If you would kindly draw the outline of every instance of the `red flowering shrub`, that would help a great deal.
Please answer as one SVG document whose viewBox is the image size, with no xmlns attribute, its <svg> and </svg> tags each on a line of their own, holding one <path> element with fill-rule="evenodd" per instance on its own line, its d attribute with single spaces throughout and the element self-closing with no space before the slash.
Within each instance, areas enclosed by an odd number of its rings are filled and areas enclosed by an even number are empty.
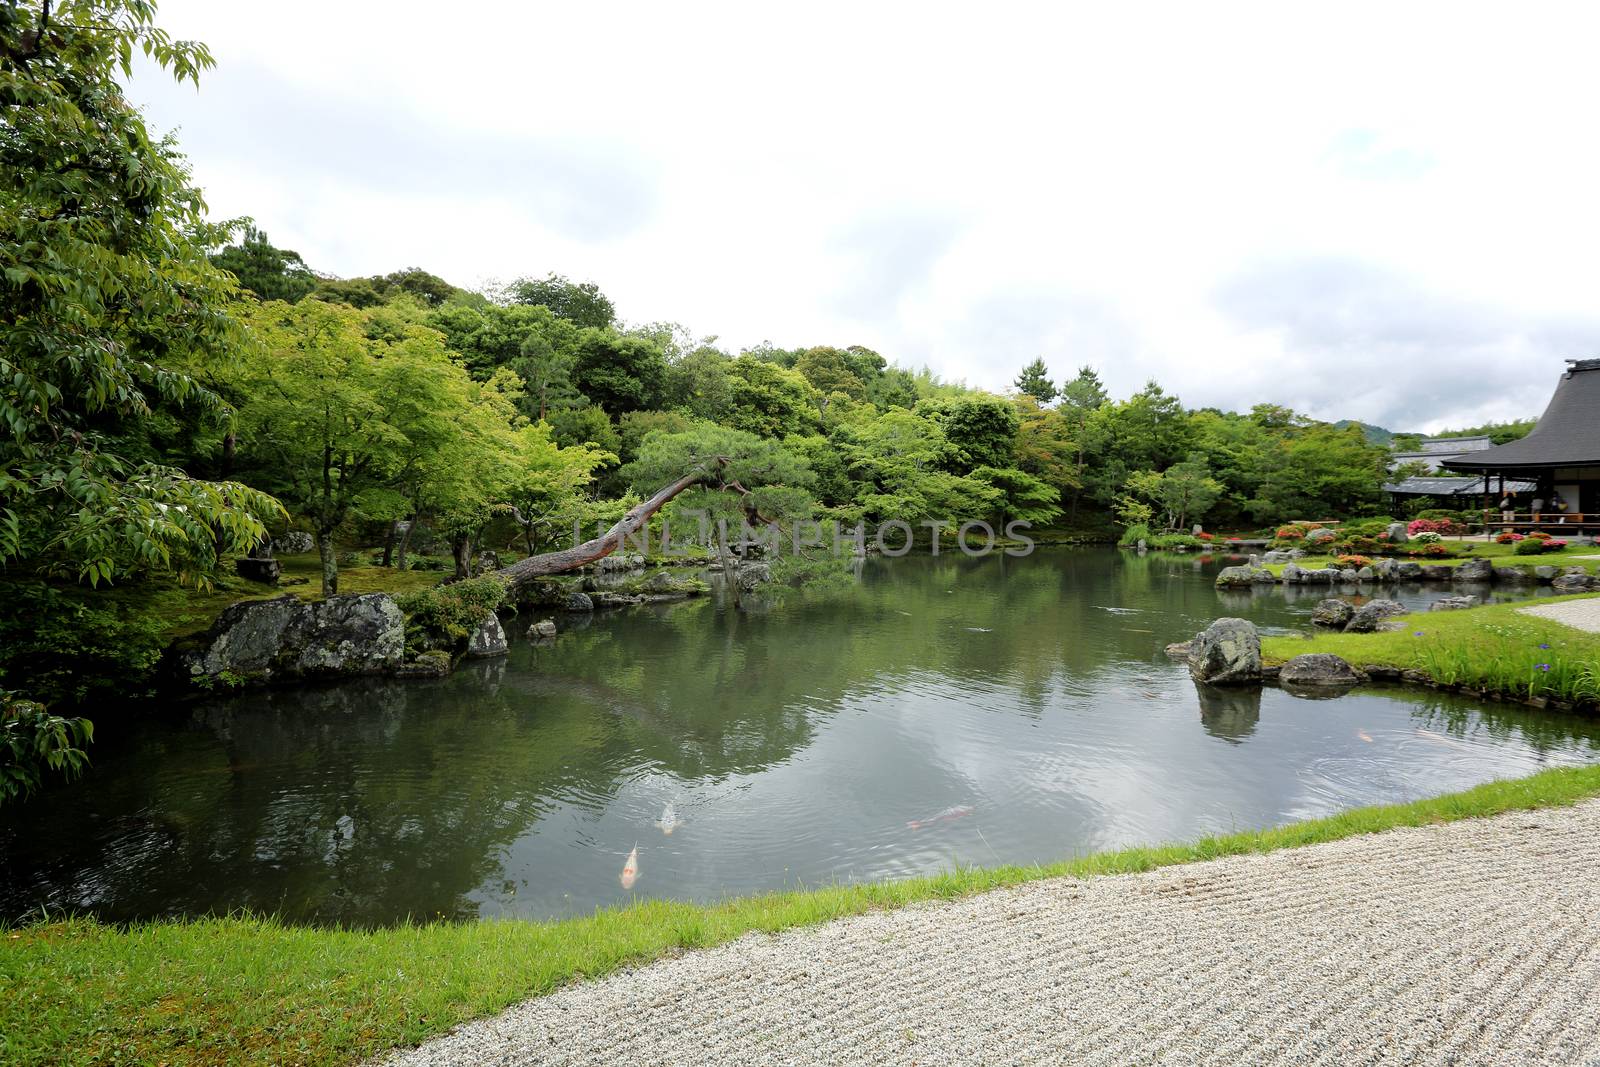
<svg viewBox="0 0 1600 1067">
<path fill-rule="evenodd" d="M 1407 526 L 1408 534 L 1413 537 L 1420 533 L 1427 532 L 1437 533 L 1441 535 L 1454 535 L 1461 532 L 1461 527 L 1452 520 L 1445 518 L 1432 519 L 1424 518 L 1418 518 L 1411 521 Z"/>
<path fill-rule="evenodd" d="M 1536 531 L 1527 535 L 1527 538 L 1545 541 L 1551 540 L 1552 536 L 1550 533 L 1543 531 Z"/>
<path fill-rule="evenodd" d="M 1523 540 L 1525 535 L 1511 531 L 1505 531 L 1495 537 L 1495 542 L 1502 544 L 1512 544 Z"/>
<path fill-rule="evenodd" d="M 1281 527 L 1277 530 L 1275 535 L 1278 540 L 1300 540 L 1304 538 L 1306 531 L 1300 527 L 1291 525 Z"/>
<path fill-rule="evenodd" d="M 1373 559 L 1364 555 L 1354 554 L 1344 554 L 1336 557 L 1336 562 L 1342 567 L 1358 569 L 1373 566 Z"/>
<path fill-rule="evenodd" d="M 1202 541 L 1210 542 L 1214 540 L 1214 535 L 1207 532 L 1202 532 L 1196 535 Z"/>
</svg>

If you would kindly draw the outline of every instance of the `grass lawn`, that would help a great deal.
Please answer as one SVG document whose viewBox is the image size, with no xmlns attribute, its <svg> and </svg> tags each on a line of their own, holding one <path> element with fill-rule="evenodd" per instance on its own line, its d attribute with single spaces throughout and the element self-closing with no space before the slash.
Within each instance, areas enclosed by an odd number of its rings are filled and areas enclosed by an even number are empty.
<svg viewBox="0 0 1600 1067">
<path fill-rule="evenodd" d="M 1600 636 L 1518 611 L 1521 607 L 1595 598 L 1591 594 L 1490 605 L 1463 611 L 1417 613 L 1396 618 L 1397 629 L 1368 634 L 1318 632 L 1303 636 L 1269 636 L 1262 639 L 1263 658 L 1271 665 L 1305 653 L 1333 653 L 1360 667 L 1383 666 L 1422 671 L 1440 683 L 1488 690 L 1518 696 L 1594 702 L 1600 699 Z"/>
<path fill-rule="evenodd" d="M 1524 779 L 1493 782 L 1462 793 L 1406 804 L 1366 808 L 1286 827 L 1207 838 L 1191 844 L 1122 850 L 1044 866 L 965 870 L 917 880 L 772 894 L 706 906 L 653 901 L 560 922 L 499 921 L 416 925 L 365 932 L 288 926 L 268 919 L 241 917 L 136 924 L 124 929 L 77 918 L 0 930 L 0 1063 L 25 1065 L 127 1062 L 179 1064 L 348 1064 L 395 1046 L 413 1043 L 527 997 L 685 949 L 719 944 L 753 931 L 775 931 L 929 899 L 951 898 L 1044 877 L 1122 874 L 1243 853 L 1259 853 L 1373 832 L 1576 802 L 1600 794 L 1600 766 L 1549 770 Z"/>
</svg>

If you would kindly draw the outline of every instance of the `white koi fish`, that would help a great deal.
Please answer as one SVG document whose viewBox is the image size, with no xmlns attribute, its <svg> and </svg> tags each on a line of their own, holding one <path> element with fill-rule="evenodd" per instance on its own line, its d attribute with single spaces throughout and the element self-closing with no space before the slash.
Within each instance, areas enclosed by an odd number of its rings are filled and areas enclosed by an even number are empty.
<svg viewBox="0 0 1600 1067">
<path fill-rule="evenodd" d="M 1357 731 L 1357 737 L 1364 742 L 1371 743 L 1373 739 L 1366 731 L 1359 729 Z"/>
<path fill-rule="evenodd" d="M 929 818 L 909 821 L 906 825 L 913 830 L 918 830 L 941 823 L 956 820 L 972 814 L 974 810 L 971 806 L 957 805 L 943 810 Z"/>
<path fill-rule="evenodd" d="M 655 824 L 667 835 L 671 835 L 675 829 L 682 825 L 682 821 L 678 816 L 673 802 L 667 801 L 660 818 Z"/>
<path fill-rule="evenodd" d="M 638 877 L 639 867 L 636 844 L 628 856 L 620 876 L 620 883 L 623 889 L 631 889 Z"/>
</svg>

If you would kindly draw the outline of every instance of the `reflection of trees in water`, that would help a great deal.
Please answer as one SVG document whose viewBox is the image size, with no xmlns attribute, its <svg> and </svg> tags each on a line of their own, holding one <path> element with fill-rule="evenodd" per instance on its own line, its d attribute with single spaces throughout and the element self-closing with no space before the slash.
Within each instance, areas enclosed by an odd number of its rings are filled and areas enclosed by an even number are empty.
<svg viewBox="0 0 1600 1067">
<path fill-rule="evenodd" d="M 1572 749 L 1576 744 L 1600 752 L 1600 720 L 1571 714 L 1490 704 L 1480 706 L 1459 698 L 1431 693 L 1412 710 L 1412 722 L 1419 728 L 1462 739 L 1479 733 L 1499 742 L 1522 743 L 1541 756 L 1553 751 Z M 1389 689 L 1396 695 L 1403 690 Z"/>
<path fill-rule="evenodd" d="M 1210 735 L 1235 744 L 1241 743 L 1255 732 L 1260 719 L 1262 691 L 1260 686 L 1247 686 L 1229 687 L 1197 684 L 1201 722 L 1204 729 Z"/>
</svg>

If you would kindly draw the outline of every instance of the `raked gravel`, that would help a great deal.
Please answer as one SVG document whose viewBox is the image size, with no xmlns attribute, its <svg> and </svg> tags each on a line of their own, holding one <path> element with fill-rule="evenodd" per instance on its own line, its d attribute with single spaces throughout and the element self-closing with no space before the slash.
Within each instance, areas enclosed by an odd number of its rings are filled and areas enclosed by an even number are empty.
<svg viewBox="0 0 1600 1067">
<path fill-rule="evenodd" d="M 1140 875 L 1046 880 L 950 902 L 931 903 L 774 935 L 750 935 L 724 947 L 689 953 L 529 1001 L 383 1061 L 391 1067 L 478 1064 L 962 1064 L 1471 1065 L 1600 1065 L 1600 800 L 1576 806 L 1387 832 L 1297 849 L 1174 867 Z"/>
<path fill-rule="evenodd" d="M 1518 609 L 1520 613 L 1537 616 L 1559 622 L 1587 632 L 1600 633 L 1600 596 L 1555 604 L 1531 606 Z"/>
</svg>

